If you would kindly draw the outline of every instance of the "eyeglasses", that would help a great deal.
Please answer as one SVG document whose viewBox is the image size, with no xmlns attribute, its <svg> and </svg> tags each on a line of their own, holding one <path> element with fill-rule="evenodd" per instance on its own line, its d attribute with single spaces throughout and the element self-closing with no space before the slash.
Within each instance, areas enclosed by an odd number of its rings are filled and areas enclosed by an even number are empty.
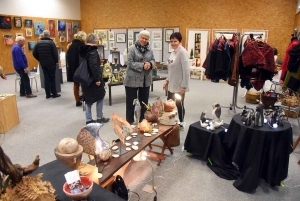
<svg viewBox="0 0 300 201">
<path fill-rule="evenodd" d="M 139 37 L 143 40 L 148 41 L 149 39 L 145 37 Z"/>
</svg>

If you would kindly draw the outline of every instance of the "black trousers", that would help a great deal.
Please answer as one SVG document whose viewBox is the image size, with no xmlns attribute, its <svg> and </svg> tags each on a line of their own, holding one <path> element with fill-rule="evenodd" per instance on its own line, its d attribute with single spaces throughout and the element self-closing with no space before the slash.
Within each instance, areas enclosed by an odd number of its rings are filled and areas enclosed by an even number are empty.
<svg viewBox="0 0 300 201">
<path fill-rule="evenodd" d="M 28 74 L 24 72 L 24 69 L 19 69 L 15 71 L 17 71 L 17 72 L 20 76 L 20 94 L 24 95 L 24 94 L 28 95 L 33 93 L 32 92 L 30 84 L 30 80 Z"/>
<path fill-rule="evenodd" d="M 131 124 L 134 122 L 134 108 L 135 106 L 133 104 L 134 99 L 138 99 L 141 105 L 141 112 L 140 121 L 144 119 L 144 114 L 146 110 L 146 109 L 142 103 L 143 102 L 146 104 L 148 104 L 149 92 L 150 86 L 148 87 L 140 87 L 136 88 L 128 87 L 125 86 L 126 98 L 126 121 Z"/>
<path fill-rule="evenodd" d="M 57 94 L 55 80 L 55 76 L 56 66 L 51 66 L 53 67 L 47 67 L 49 68 L 42 67 L 44 75 L 44 81 L 46 96 L 55 95 Z"/>
<path fill-rule="evenodd" d="M 168 91 L 168 95 L 167 98 L 168 100 L 171 99 L 175 101 L 177 109 L 178 109 L 178 113 L 180 122 L 183 122 L 184 120 L 185 111 L 184 104 L 185 92 L 184 94 L 180 94 L 181 96 L 181 100 L 176 99 L 175 97 L 175 93 L 171 93 L 173 92 Z"/>
</svg>

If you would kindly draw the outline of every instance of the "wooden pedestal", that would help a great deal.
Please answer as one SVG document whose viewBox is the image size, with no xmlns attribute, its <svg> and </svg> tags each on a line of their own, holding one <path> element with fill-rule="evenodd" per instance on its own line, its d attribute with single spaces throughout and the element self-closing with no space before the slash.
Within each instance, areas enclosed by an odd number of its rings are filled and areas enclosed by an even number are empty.
<svg viewBox="0 0 300 201">
<path fill-rule="evenodd" d="M 0 134 L 3 134 L 15 126 L 20 123 L 19 118 L 17 105 L 16 100 L 16 96 L 13 94 L 6 94 L 5 96 L 1 97 L 0 98 Z"/>
</svg>

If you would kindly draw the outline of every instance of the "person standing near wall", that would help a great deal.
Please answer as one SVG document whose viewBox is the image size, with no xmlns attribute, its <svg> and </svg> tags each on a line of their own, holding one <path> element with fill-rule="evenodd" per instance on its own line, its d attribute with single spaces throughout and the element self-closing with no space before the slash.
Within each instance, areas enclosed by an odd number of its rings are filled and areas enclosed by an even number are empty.
<svg viewBox="0 0 300 201">
<path fill-rule="evenodd" d="M 97 50 L 98 50 L 97 46 L 98 42 L 98 36 L 94 33 L 89 33 L 86 38 L 86 45 L 80 47 L 79 51 L 82 58 L 86 58 L 88 65 L 89 70 L 93 78 L 93 82 L 88 86 L 82 85 L 83 95 L 84 99 L 86 103 L 86 124 L 96 122 L 92 119 L 92 115 L 91 108 L 94 102 L 96 104 L 97 122 L 100 123 L 105 123 L 109 121 L 109 118 L 105 118 L 103 115 L 103 105 L 104 97 L 106 92 L 104 86 L 105 88 L 105 83 L 102 78 L 102 70 L 104 70 L 100 68 L 100 58 Z"/>
<path fill-rule="evenodd" d="M 46 95 L 46 99 L 48 99 L 52 97 L 55 98 L 60 97 L 61 95 L 57 93 L 56 89 L 55 80 L 55 72 L 57 67 L 56 66 L 58 62 L 58 54 L 57 49 L 54 42 L 50 38 L 50 33 L 48 30 L 44 30 L 43 33 L 43 37 L 35 46 L 33 52 L 33 56 L 39 61 L 41 66 L 43 70 L 44 76 L 45 89 Z"/>
<path fill-rule="evenodd" d="M 23 51 L 22 52 L 22 47 L 23 47 L 25 43 L 25 39 L 23 36 L 20 36 L 16 37 L 16 45 L 15 43 L 12 49 L 12 57 L 14 68 L 19 75 L 20 77 L 20 96 L 23 97 L 32 98 L 37 97 L 36 95 L 32 94 L 32 92 L 30 84 L 30 80 L 28 74 L 29 72 L 27 59 Z"/>
<path fill-rule="evenodd" d="M 128 63 L 126 71 L 126 75 L 124 81 L 125 90 L 126 94 L 126 121 L 132 124 L 134 121 L 134 107 L 133 103 L 134 99 L 138 99 L 140 103 L 145 102 L 143 103 L 148 104 L 149 92 L 150 85 L 152 84 L 152 74 L 151 70 L 155 65 L 155 61 L 154 57 L 153 52 L 150 48 L 149 43 L 150 33 L 146 30 L 144 30 L 139 33 L 137 41 L 129 48 L 128 55 Z M 146 108 L 142 106 L 140 121 L 144 119 L 144 115 Z"/>
<path fill-rule="evenodd" d="M 190 71 L 189 66 L 189 58 L 188 53 L 185 48 L 181 46 L 182 36 L 179 32 L 171 33 L 170 40 L 171 45 L 174 50 L 171 54 L 168 63 L 168 76 L 163 86 L 163 90 L 168 90 L 168 99 L 173 99 L 176 103 L 178 111 L 180 122 L 181 122 L 180 127 L 184 126 L 182 123 L 184 119 L 185 111 L 184 105 L 185 93 L 189 91 L 189 75 Z M 175 93 L 177 93 L 181 96 L 181 100 L 177 100 L 175 97 Z"/>
<path fill-rule="evenodd" d="M 79 92 L 79 88 L 80 84 L 77 82 L 73 80 L 74 74 L 77 68 L 79 67 L 81 59 L 79 55 L 79 48 L 85 45 L 86 37 L 86 33 L 83 31 L 79 31 L 76 35 L 74 40 L 73 40 L 66 53 L 67 71 L 67 80 L 70 82 L 74 82 L 73 89 L 73 91 L 76 103 L 76 107 L 81 106 L 82 104 L 81 100 L 80 102 Z"/>
</svg>

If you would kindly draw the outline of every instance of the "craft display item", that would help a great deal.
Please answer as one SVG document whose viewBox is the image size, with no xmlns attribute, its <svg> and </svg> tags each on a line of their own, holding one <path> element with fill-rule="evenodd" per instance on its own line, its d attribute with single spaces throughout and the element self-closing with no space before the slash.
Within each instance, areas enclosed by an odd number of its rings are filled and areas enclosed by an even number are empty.
<svg viewBox="0 0 300 201">
<path fill-rule="evenodd" d="M 134 109 L 135 123 L 138 127 L 139 129 L 139 122 L 141 114 L 141 107 L 140 103 L 138 99 L 134 99 L 133 104 L 134 105 L 135 105 Z"/>
<path fill-rule="evenodd" d="M 132 132 L 133 134 L 133 130 L 131 126 L 126 120 L 115 113 L 113 113 L 113 115 L 111 117 L 112 126 L 115 133 L 122 142 L 124 143 L 125 139 L 125 137 L 131 135 Z"/>
<path fill-rule="evenodd" d="M 112 69 L 110 65 L 108 64 L 110 63 L 106 63 L 105 65 L 104 63 L 103 69 L 102 78 L 107 79 L 108 77 L 109 79 L 112 74 Z"/>
<path fill-rule="evenodd" d="M 68 197 L 73 200 L 86 200 L 86 199 L 91 192 L 92 192 L 93 182 L 91 179 L 85 176 L 80 176 L 80 179 L 75 182 L 74 181 L 71 185 L 66 182 L 63 186 L 63 190 L 67 197 Z M 75 189 L 77 190 L 71 190 L 71 188 Z"/>
<path fill-rule="evenodd" d="M 212 121 L 220 122 L 221 108 L 220 104 L 218 103 L 214 103 L 212 106 L 213 110 L 212 108 L 212 112 L 213 120 Z"/>
<path fill-rule="evenodd" d="M 294 96 L 287 95 L 283 96 L 280 100 L 282 105 L 288 106 L 296 108 L 297 106 L 298 108 L 300 104 L 300 100 L 299 96 Z"/>
<path fill-rule="evenodd" d="M 152 127 L 151 123 L 150 123 L 145 119 L 144 118 L 140 124 L 139 122 L 140 131 L 145 132 L 151 132 L 152 131 Z"/>
<path fill-rule="evenodd" d="M 276 95 L 275 91 L 269 91 L 267 92 L 263 92 L 261 95 L 261 100 L 263 104 L 265 107 L 266 108 L 273 108 L 275 103 L 276 103 L 277 99 L 277 93 Z"/>
<path fill-rule="evenodd" d="M 157 122 L 158 118 L 157 116 L 156 118 L 156 115 L 152 113 L 151 109 L 151 105 L 149 103 L 148 105 L 143 102 L 142 103 L 144 106 L 145 108 L 146 106 L 146 110 L 144 114 L 144 118 L 149 122 Z"/>
<path fill-rule="evenodd" d="M 164 107 L 164 111 L 167 112 L 172 112 L 175 108 L 176 107 L 175 102 L 171 99 L 168 100 L 163 103 Z"/>
<path fill-rule="evenodd" d="M 245 99 L 247 103 L 258 104 L 260 99 L 260 93 L 258 92 L 251 91 L 247 91 L 246 95 L 246 99 Z"/>
<path fill-rule="evenodd" d="M 164 110 L 163 107 L 163 103 L 161 99 L 160 98 L 159 96 L 152 105 L 151 110 L 151 111 L 157 118 L 161 116 Z"/>
</svg>

